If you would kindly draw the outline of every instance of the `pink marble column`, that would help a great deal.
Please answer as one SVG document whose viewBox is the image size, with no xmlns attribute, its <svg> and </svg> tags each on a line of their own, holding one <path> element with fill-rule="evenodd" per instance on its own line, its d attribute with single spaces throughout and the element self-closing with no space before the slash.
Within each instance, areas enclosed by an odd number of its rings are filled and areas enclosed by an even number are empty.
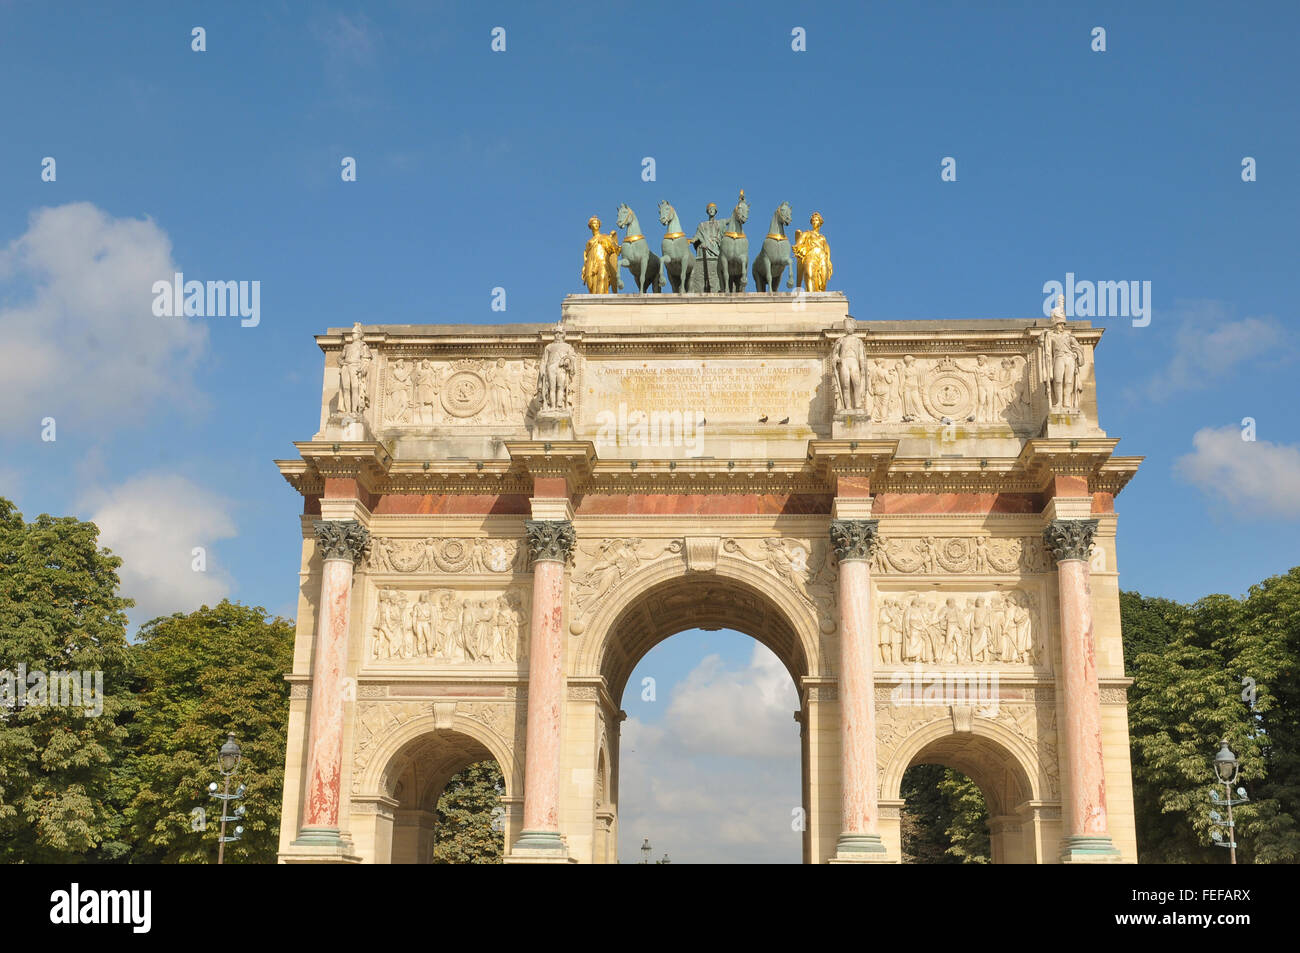
<svg viewBox="0 0 1300 953">
<path fill-rule="evenodd" d="M 1069 793 L 1069 804 L 1064 805 L 1068 828 L 1062 855 L 1065 860 L 1103 858 L 1117 853 L 1108 833 L 1100 709 L 1091 603 L 1089 556 L 1098 520 L 1053 520 L 1044 533 L 1044 540 L 1057 559 L 1061 630 L 1061 663 L 1060 684 L 1064 698 L 1064 750 L 1067 762 L 1063 767 Z"/>
<path fill-rule="evenodd" d="M 878 798 L 873 657 L 873 620 L 869 560 L 877 541 L 878 520 L 833 520 L 830 535 L 839 561 L 839 657 L 838 692 L 840 715 L 841 767 L 841 831 L 837 844 L 838 858 L 878 859 L 885 851 L 878 832 Z"/>
<path fill-rule="evenodd" d="M 368 538 L 368 531 L 356 521 L 317 521 L 315 529 L 323 558 L 320 610 L 315 641 L 311 693 L 308 760 L 302 822 L 296 844 L 336 846 L 342 843 L 339 833 L 345 689 L 345 670 L 354 564 Z"/>
<path fill-rule="evenodd" d="M 526 523 L 534 576 L 531 621 L 529 632 L 529 672 L 526 734 L 523 826 L 513 850 L 568 851 L 560 835 L 559 814 L 561 715 L 565 692 L 562 628 L 565 566 L 576 539 L 571 521 L 545 520 Z"/>
</svg>

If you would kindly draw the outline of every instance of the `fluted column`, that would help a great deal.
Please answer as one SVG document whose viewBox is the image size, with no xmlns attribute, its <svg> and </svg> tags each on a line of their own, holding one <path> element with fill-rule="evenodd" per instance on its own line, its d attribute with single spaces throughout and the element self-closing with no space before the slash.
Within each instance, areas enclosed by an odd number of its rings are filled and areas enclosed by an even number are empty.
<svg viewBox="0 0 1300 953">
<path fill-rule="evenodd" d="M 565 694 L 562 623 L 565 566 L 576 540 L 571 520 L 533 520 L 525 523 L 533 570 L 533 593 L 529 642 L 529 669 L 526 738 L 523 827 L 513 850 L 568 851 L 560 835 L 559 814 L 561 715 Z"/>
<path fill-rule="evenodd" d="M 1098 519 L 1056 519 L 1044 530 L 1044 541 L 1057 561 L 1061 628 L 1061 664 L 1060 683 L 1064 698 L 1064 748 L 1067 762 L 1062 768 L 1068 780 L 1069 803 L 1064 807 L 1069 829 L 1061 852 L 1064 861 L 1105 859 L 1117 855 L 1108 832 L 1100 708 L 1091 602 L 1089 558 Z"/>
<path fill-rule="evenodd" d="M 308 766 L 301 827 L 296 844 L 334 846 L 341 844 L 339 822 L 344 721 L 345 671 L 354 565 L 369 541 L 369 531 L 356 520 L 314 522 L 314 527 L 323 560 L 319 614 L 315 640 L 311 687 Z"/>
<path fill-rule="evenodd" d="M 878 790 L 874 693 L 872 615 L 869 560 L 878 540 L 878 520 L 854 520 L 832 520 L 830 534 L 839 563 L 839 665 L 838 688 L 840 716 L 841 772 L 841 831 L 837 844 L 837 860 L 881 860 L 886 852 L 878 831 Z"/>
</svg>

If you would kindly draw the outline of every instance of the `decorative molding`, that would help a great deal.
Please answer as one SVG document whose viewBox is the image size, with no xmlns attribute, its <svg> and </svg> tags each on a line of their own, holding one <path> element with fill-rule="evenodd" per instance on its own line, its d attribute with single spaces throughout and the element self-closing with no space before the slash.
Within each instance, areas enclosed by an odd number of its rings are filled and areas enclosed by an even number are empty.
<svg viewBox="0 0 1300 953">
<path fill-rule="evenodd" d="M 384 536 L 373 538 L 367 562 L 372 571 L 414 574 L 499 574 L 523 570 L 525 550 L 519 540 L 448 537 L 430 537 L 411 539 Z"/>
<path fill-rule="evenodd" d="M 1059 519 L 1052 521 L 1044 530 L 1043 535 L 1044 543 L 1058 562 L 1071 559 L 1088 560 L 1099 524 L 1099 519 Z"/>
<path fill-rule="evenodd" d="M 318 548 L 324 560 L 343 559 L 354 563 L 363 556 L 370 542 L 370 532 L 356 520 L 347 520 L 335 521 L 317 520 L 312 523 L 318 542 Z"/>
<path fill-rule="evenodd" d="M 1051 566 L 1043 541 L 1035 537 L 958 536 L 948 537 L 889 537 L 883 538 L 873 554 L 872 574 L 944 575 L 961 574 L 986 575 L 1013 575 L 1047 572 Z"/>
<path fill-rule="evenodd" d="M 847 520 L 833 519 L 830 524 L 829 536 L 837 558 L 841 562 L 856 560 L 869 560 L 880 543 L 879 531 L 879 520 Z"/>
<path fill-rule="evenodd" d="M 572 520 L 526 520 L 525 525 L 530 556 L 533 561 L 549 561 L 568 562 L 577 540 Z"/>
</svg>

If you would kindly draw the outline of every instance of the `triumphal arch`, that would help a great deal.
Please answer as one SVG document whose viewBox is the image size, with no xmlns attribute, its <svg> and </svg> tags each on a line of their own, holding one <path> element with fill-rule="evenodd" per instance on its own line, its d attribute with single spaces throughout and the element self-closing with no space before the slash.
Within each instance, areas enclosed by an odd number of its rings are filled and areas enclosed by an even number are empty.
<svg viewBox="0 0 1300 953">
<path fill-rule="evenodd" d="M 437 799 L 448 779 L 471 762 L 492 758 L 501 766 L 507 862 L 608 863 L 617 861 L 621 701 L 636 663 L 658 642 L 688 628 L 736 628 L 771 648 L 798 687 L 802 753 L 803 860 L 812 863 L 899 862 L 902 776 L 911 764 L 940 763 L 963 771 L 985 792 L 995 862 L 1136 861 L 1119 605 L 1114 498 L 1138 469 L 1098 420 L 1093 357 L 1103 331 L 1056 311 L 1051 319 L 852 321 L 845 296 L 831 291 L 739 293 L 573 294 L 543 323 L 493 325 L 359 325 L 318 336 L 326 360 L 320 430 L 277 466 L 304 499 L 299 609 L 280 852 L 284 862 L 415 862 L 429 859 Z"/>
</svg>

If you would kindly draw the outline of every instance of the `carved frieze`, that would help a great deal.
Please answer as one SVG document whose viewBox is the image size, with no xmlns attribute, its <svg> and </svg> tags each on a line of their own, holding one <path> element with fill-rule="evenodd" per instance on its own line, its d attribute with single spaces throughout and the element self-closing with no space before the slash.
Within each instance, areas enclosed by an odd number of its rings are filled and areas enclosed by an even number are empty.
<svg viewBox="0 0 1300 953">
<path fill-rule="evenodd" d="M 459 592 L 443 589 L 416 592 L 392 587 L 379 588 L 368 631 L 367 659 L 372 663 L 438 662 L 456 664 L 488 664 L 515 663 L 526 655 L 528 619 L 523 593 L 509 590 L 497 593 L 475 591 Z"/>
<path fill-rule="evenodd" d="M 520 541 L 512 539 L 487 539 L 434 537 L 411 539 L 376 537 L 372 543 L 369 556 L 370 568 L 380 572 L 435 574 L 492 574 L 513 572 L 524 568 L 524 548 Z"/>
<path fill-rule="evenodd" d="M 872 565 L 873 573 L 929 575 L 952 574 L 1012 574 L 1046 572 L 1051 567 L 1043 541 L 1034 537 L 897 537 L 885 535 L 873 554 Z"/>
<path fill-rule="evenodd" d="M 534 393 L 537 379 L 536 360 L 479 359 L 439 360 L 398 358 L 389 360 L 383 375 L 381 416 L 383 426 L 518 424 L 522 422 Z"/>
<path fill-rule="evenodd" d="M 1006 591 L 949 593 L 925 591 L 881 592 L 877 599 L 877 651 L 881 664 L 989 665 L 994 664 L 1036 665 L 1045 661 L 1039 626 L 1039 607 L 1033 594 L 1021 589 Z"/>
<path fill-rule="evenodd" d="M 898 359 L 877 358 L 867 361 L 866 388 L 866 409 L 872 420 L 883 423 L 909 423 L 918 421 L 1000 423 L 1018 426 L 1029 421 L 1032 409 L 1029 363 L 1024 355 L 916 357 L 910 354 Z"/>
</svg>

